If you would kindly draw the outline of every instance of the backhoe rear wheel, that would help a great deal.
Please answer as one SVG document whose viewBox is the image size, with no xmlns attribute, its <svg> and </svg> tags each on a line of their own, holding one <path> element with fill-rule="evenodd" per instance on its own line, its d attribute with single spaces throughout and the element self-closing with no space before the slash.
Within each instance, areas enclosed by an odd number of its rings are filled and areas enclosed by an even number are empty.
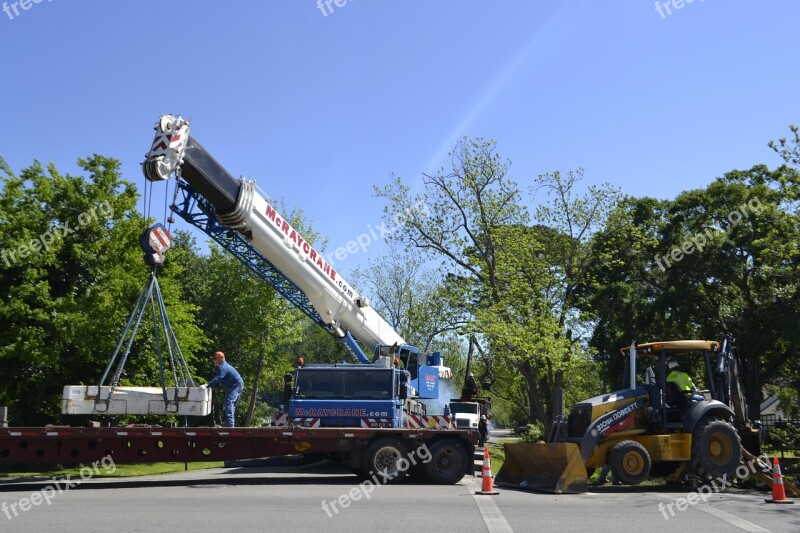
<svg viewBox="0 0 800 533">
<path fill-rule="evenodd" d="M 711 416 L 700 421 L 693 431 L 692 438 L 692 445 L 691 468 L 692 472 L 703 480 L 719 478 L 725 475 L 733 476 L 741 460 L 741 443 L 738 433 L 730 423 L 718 417 Z"/>
<path fill-rule="evenodd" d="M 616 481 L 631 485 L 638 485 L 647 479 L 649 475 L 651 466 L 651 458 L 646 448 L 641 444 L 635 441 L 630 440 L 617 443 L 610 451 L 610 459 L 611 471 Z"/>
</svg>

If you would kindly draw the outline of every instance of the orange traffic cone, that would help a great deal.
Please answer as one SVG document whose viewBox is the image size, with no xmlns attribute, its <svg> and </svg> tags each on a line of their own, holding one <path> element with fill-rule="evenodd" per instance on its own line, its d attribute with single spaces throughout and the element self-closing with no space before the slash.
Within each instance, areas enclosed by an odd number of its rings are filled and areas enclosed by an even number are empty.
<svg viewBox="0 0 800 533">
<path fill-rule="evenodd" d="M 488 446 L 484 446 L 484 459 L 482 469 L 482 487 L 480 491 L 476 491 L 476 494 L 489 495 L 496 495 L 500 493 L 494 490 L 493 485 L 493 480 L 488 448 Z"/>
<path fill-rule="evenodd" d="M 765 499 L 765 502 L 769 503 L 788 504 L 793 504 L 794 502 L 786 498 L 783 479 L 780 468 L 779 462 L 776 456 L 773 461 L 773 472 L 772 495 L 772 499 Z"/>
</svg>

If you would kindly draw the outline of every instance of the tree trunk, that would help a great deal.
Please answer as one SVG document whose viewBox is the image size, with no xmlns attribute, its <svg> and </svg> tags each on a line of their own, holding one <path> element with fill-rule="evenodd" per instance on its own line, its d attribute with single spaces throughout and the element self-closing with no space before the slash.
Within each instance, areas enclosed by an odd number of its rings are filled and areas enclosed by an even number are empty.
<svg viewBox="0 0 800 533">
<path fill-rule="evenodd" d="M 746 360 L 747 372 L 743 384 L 745 389 L 746 403 L 748 411 L 747 415 L 751 421 L 760 419 L 761 390 L 759 376 L 759 359 L 758 355 L 752 355 Z"/>
<path fill-rule="evenodd" d="M 531 420 L 539 420 L 545 425 L 546 434 L 549 434 L 553 421 L 549 419 L 546 406 L 544 402 L 544 398 L 538 386 L 535 368 L 531 363 L 527 362 L 520 369 L 524 379 L 526 391 L 530 408 L 530 416 Z"/>
</svg>

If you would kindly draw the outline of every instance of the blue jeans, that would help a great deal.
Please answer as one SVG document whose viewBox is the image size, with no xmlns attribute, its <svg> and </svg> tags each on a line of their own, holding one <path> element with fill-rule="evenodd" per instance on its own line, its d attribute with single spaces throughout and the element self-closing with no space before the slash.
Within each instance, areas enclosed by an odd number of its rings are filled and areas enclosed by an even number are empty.
<svg viewBox="0 0 800 533">
<path fill-rule="evenodd" d="M 234 427 L 235 423 L 235 408 L 243 389 L 243 385 L 241 383 L 230 389 L 226 389 L 226 394 L 224 402 L 224 426 L 229 427 Z"/>
</svg>

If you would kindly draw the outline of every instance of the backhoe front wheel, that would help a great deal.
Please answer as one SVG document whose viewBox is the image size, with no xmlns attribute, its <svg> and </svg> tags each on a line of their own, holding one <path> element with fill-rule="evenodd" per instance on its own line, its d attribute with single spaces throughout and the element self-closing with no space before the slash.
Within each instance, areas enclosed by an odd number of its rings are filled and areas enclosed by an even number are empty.
<svg viewBox="0 0 800 533">
<path fill-rule="evenodd" d="M 704 480 L 719 478 L 726 475 L 733 476 L 741 460 L 741 443 L 738 433 L 730 423 L 718 417 L 709 417 L 700 421 L 692 433 L 692 445 L 691 468 L 693 473 Z"/>
<path fill-rule="evenodd" d="M 651 466 L 651 458 L 646 448 L 638 442 L 629 440 L 620 442 L 611 448 L 610 453 L 610 459 L 611 471 L 616 481 L 631 485 L 638 485 L 647 479 L 649 475 Z"/>
</svg>

